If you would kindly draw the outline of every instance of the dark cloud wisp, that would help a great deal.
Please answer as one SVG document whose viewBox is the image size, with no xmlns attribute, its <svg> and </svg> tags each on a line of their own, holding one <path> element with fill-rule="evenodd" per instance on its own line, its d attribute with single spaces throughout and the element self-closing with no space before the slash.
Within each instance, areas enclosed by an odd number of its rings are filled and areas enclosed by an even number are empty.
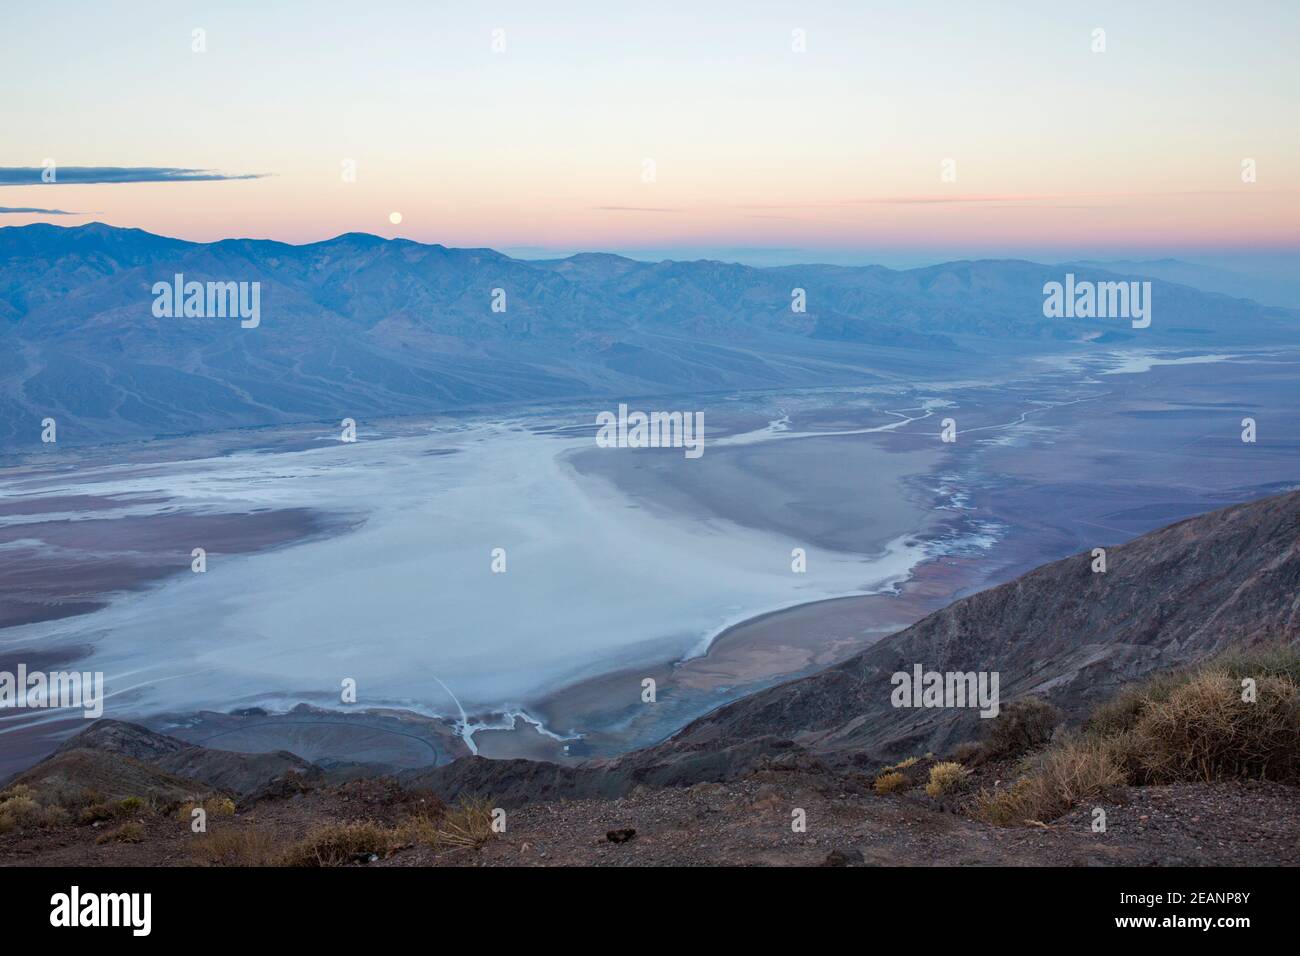
<svg viewBox="0 0 1300 956">
<path fill-rule="evenodd" d="M 34 208 L 20 207 L 0 207 L 0 215 L 13 214 L 35 214 L 60 216 L 71 215 L 82 215 L 81 213 L 55 209 Z"/>
<path fill-rule="evenodd" d="M 168 167 L 101 167 L 55 166 L 53 183 L 46 183 L 42 176 L 46 167 L 0 167 L 0 186 L 64 184 L 103 184 L 157 182 L 190 182 L 240 180 L 261 178 L 267 174 L 230 174 L 209 170 Z"/>
</svg>

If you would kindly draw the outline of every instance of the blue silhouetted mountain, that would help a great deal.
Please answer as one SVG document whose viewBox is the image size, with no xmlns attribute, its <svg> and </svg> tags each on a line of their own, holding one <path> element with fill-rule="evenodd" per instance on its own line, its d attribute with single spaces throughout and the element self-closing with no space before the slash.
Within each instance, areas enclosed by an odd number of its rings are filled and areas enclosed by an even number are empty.
<svg viewBox="0 0 1300 956">
<path fill-rule="evenodd" d="M 1043 285 L 1064 279 L 1063 268 L 1024 261 L 962 261 L 914 270 L 817 265 L 758 268 L 713 261 L 643 262 L 603 253 L 546 261 L 519 260 L 488 249 L 458 249 L 353 233 L 305 246 L 242 238 L 199 244 L 96 223 L 72 229 L 39 224 L 0 230 L 0 446 L 11 450 L 37 443 L 42 417 L 58 419 L 60 442 L 91 443 L 255 425 L 411 414 L 530 401 L 643 396 L 941 378 L 974 372 L 1002 355 L 1105 346 L 1226 348 L 1296 341 L 1300 313 L 1154 280 L 1152 326 L 1138 331 L 1124 319 L 1050 319 L 1043 316 Z M 153 287 L 178 275 L 188 282 L 260 282 L 260 325 L 242 329 L 237 318 L 155 317 Z M 805 290 L 806 312 L 791 309 L 794 289 Z M 1100 270 L 1079 278 L 1117 279 Z"/>
</svg>

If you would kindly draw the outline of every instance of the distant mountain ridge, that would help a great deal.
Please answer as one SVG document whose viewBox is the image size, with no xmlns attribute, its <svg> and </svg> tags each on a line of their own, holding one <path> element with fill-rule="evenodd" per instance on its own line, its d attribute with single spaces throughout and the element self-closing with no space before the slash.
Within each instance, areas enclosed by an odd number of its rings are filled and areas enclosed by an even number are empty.
<svg viewBox="0 0 1300 956">
<path fill-rule="evenodd" d="M 1170 258 L 1150 260 L 1086 260 L 1065 264 L 1069 268 L 1092 271 L 1099 269 L 1116 273 L 1141 275 L 1224 295 L 1249 298 L 1262 304 L 1294 309 L 1300 308 L 1300 254 L 1268 253 L 1255 256 L 1251 263 L 1229 260 L 1226 264 L 1193 262 Z"/>
<path fill-rule="evenodd" d="M 1158 347 L 1224 347 L 1283 342 L 1300 330 L 1300 314 L 1155 280 L 1155 321 L 1139 333 L 1121 319 L 1049 320 L 1042 316 L 1042 285 L 1062 278 L 1063 268 L 1016 260 L 963 261 L 913 270 L 815 265 L 760 268 L 710 261 L 646 263 L 607 254 L 582 254 L 559 260 L 518 260 L 489 249 L 458 249 L 354 233 L 303 246 L 241 238 L 201 244 L 96 223 L 69 229 L 45 224 L 0 228 L 0 448 L 21 448 L 39 443 L 41 418 L 55 417 L 61 442 L 93 443 L 248 426 L 413 414 L 505 403 L 905 380 L 975 368 L 990 355 L 1068 347 L 1085 340 Z M 228 319 L 154 317 L 152 285 L 178 273 L 193 281 L 261 282 L 261 325 L 249 330 Z M 793 290 L 805 289 L 807 311 L 792 310 Z"/>
</svg>

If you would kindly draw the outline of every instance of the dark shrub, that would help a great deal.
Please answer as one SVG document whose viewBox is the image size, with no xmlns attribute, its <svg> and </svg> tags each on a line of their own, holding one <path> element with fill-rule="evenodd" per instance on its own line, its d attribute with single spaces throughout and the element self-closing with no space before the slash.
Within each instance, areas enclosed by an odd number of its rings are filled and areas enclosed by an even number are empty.
<svg viewBox="0 0 1300 956">
<path fill-rule="evenodd" d="M 1009 703 L 993 721 L 983 748 L 990 758 L 1004 758 L 1017 757 L 1045 746 L 1050 742 L 1055 729 L 1062 720 L 1062 714 L 1057 708 L 1037 697 L 1025 697 Z"/>
</svg>

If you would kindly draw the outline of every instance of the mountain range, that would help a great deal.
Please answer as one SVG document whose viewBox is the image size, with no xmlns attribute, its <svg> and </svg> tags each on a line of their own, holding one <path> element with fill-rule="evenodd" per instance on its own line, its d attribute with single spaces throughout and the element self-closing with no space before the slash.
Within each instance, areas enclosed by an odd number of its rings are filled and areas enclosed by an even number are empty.
<svg viewBox="0 0 1300 956">
<path fill-rule="evenodd" d="M 1067 263 L 1066 267 L 1082 271 L 1103 270 L 1111 272 L 1142 275 L 1234 297 L 1248 298 L 1263 304 L 1295 309 L 1300 307 L 1300 256 L 1282 251 L 1272 253 L 1258 250 L 1248 256 L 1240 255 L 1209 260 L 1190 261 L 1171 258 L 1152 259 L 1088 260 Z"/>
<path fill-rule="evenodd" d="M 41 419 L 55 417 L 61 442 L 88 444 L 261 425 L 430 413 L 512 403 L 679 394 L 916 379 L 968 372 L 1004 355 L 1087 347 L 1226 348 L 1294 341 L 1300 313 L 1152 279 L 1152 327 L 1138 330 L 1122 319 L 1048 319 L 1043 316 L 1043 285 L 1064 279 L 1062 267 L 1017 260 L 960 261 L 911 270 L 817 265 L 759 268 L 706 260 L 643 262 L 608 254 L 581 254 L 558 260 L 521 260 L 487 249 L 457 249 L 355 233 L 304 246 L 244 238 L 199 244 L 96 223 L 70 229 L 42 224 L 0 229 L 0 447 L 15 451 L 40 443 Z M 178 274 L 197 282 L 259 282 L 261 324 L 243 329 L 236 318 L 157 318 L 152 287 Z M 1131 278 L 1091 267 L 1078 278 L 1102 281 Z M 803 289 L 806 310 L 792 308 L 796 289 Z"/>
</svg>

